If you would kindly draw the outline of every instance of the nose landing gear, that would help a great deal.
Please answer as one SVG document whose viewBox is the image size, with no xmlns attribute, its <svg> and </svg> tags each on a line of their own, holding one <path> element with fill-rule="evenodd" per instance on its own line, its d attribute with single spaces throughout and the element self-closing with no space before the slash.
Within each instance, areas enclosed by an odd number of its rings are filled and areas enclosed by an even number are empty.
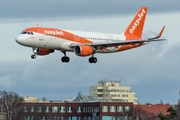
<svg viewBox="0 0 180 120">
<path fill-rule="evenodd" d="M 32 50 L 34 54 L 32 55 L 31 56 L 32 59 L 36 59 L 36 55 L 39 51 L 39 48 L 35 47 L 36 48 L 32 48 Z"/>
<path fill-rule="evenodd" d="M 31 55 L 32 60 L 33 59 L 36 59 L 36 55 L 34 54 L 35 55 Z"/>
</svg>

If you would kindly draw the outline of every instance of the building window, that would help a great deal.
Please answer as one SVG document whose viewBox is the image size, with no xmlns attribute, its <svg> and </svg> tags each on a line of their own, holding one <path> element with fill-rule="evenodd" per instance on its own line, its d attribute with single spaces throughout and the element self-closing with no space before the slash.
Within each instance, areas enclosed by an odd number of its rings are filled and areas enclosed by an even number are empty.
<svg viewBox="0 0 180 120">
<path fill-rule="evenodd" d="M 96 89 L 92 89 L 92 92 L 97 92 L 97 90 Z"/>
<path fill-rule="evenodd" d="M 53 116 L 53 120 L 57 120 L 57 116 Z"/>
<path fill-rule="evenodd" d="M 28 112 L 27 106 L 24 106 L 23 109 L 24 112 Z"/>
<path fill-rule="evenodd" d="M 65 108 L 66 107 L 62 106 L 60 108 L 60 113 L 65 113 Z"/>
<path fill-rule="evenodd" d="M 92 106 L 89 107 L 89 112 L 93 112 L 91 111 L 92 107 Z"/>
<path fill-rule="evenodd" d="M 84 120 L 87 120 L 87 116 L 84 116 Z"/>
<path fill-rule="evenodd" d="M 67 112 L 70 113 L 72 113 L 72 107 L 70 106 L 67 107 Z"/>
<path fill-rule="evenodd" d="M 61 116 L 61 120 L 65 120 L 65 117 L 63 116 Z"/>
<path fill-rule="evenodd" d="M 35 110 L 34 106 L 31 106 L 31 112 L 35 112 Z"/>
<path fill-rule="evenodd" d="M 123 97 L 128 97 L 128 95 L 126 94 L 124 95 L 121 96 Z"/>
<path fill-rule="evenodd" d="M 22 120 L 35 120 L 34 117 L 35 116 L 24 116 L 24 119 Z"/>
<path fill-rule="evenodd" d="M 50 112 L 50 107 L 48 106 L 46 106 L 45 112 L 48 113 Z"/>
<path fill-rule="evenodd" d="M 96 90 L 99 92 L 103 92 L 103 90 L 101 89 Z"/>
<path fill-rule="evenodd" d="M 39 115 L 38 120 L 48 120 L 49 118 L 45 116 L 40 116 Z"/>
<path fill-rule="evenodd" d="M 42 112 L 42 106 L 38 106 L 37 111 L 38 112 Z"/>
<path fill-rule="evenodd" d="M 116 112 L 116 107 L 114 106 L 110 106 L 110 112 Z"/>
<path fill-rule="evenodd" d="M 125 111 L 129 111 L 130 110 L 130 106 L 125 106 Z"/>
<path fill-rule="evenodd" d="M 79 113 L 83 112 L 82 111 L 81 106 L 77 106 L 76 108 L 76 112 Z"/>
<path fill-rule="evenodd" d="M 123 107 L 122 106 L 118 106 L 117 108 L 117 112 L 123 112 Z"/>
<path fill-rule="evenodd" d="M 58 107 L 57 106 L 53 106 L 52 109 L 52 113 L 57 113 L 58 111 Z"/>
<path fill-rule="evenodd" d="M 98 113 L 99 111 L 99 106 L 96 106 L 96 109 Z"/>
<path fill-rule="evenodd" d="M 59 117 L 58 115 L 56 120 L 61 120 L 60 115 Z"/>
<path fill-rule="evenodd" d="M 102 106 L 102 112 L 108 112 L 108 106 Z"/>
</svg>

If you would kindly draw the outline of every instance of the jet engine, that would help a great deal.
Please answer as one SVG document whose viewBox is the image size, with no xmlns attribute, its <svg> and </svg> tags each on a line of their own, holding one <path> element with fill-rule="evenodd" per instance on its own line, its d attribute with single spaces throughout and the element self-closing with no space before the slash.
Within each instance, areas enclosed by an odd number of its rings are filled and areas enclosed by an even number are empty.
<svg viewBox="0 0 180 120">
<path fill-rule="evenodd" d="M 74 47 L 74 51 L 77 56 L 83 56 L 81 57 L 88 56 L 89 56 L 93 54 L 93 48 L 90 46 L 82 46 L 78 45 Z"/>
</svg>

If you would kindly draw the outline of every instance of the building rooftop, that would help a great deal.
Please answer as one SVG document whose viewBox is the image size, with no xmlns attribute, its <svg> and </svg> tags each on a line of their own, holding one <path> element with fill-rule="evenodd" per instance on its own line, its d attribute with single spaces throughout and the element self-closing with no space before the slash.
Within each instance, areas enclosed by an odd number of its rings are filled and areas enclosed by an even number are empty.
<svg viewBox="0 0 180 120">
<path fill-rule="evenodd" d="M 165 115 L 166 115 L 170 114 L 167 112 L 167 108 L 171 107 L 173 105 L 167 104 L 139 104 L 137 105 L 133 105 L 136 107 L 137 106 L 141 108 L 143 108 L 141 109 L 150 113 L 154 113 L 152 114 L 157 115 L 160 113 L 161 113 Z"/>
<path fill-rule="evenodd" d="M 72 101 L 75 102 L 98 102 L 99 100 L 97 96 L 83 95 L 79 93 L 77 97 Z"/>
</svg>

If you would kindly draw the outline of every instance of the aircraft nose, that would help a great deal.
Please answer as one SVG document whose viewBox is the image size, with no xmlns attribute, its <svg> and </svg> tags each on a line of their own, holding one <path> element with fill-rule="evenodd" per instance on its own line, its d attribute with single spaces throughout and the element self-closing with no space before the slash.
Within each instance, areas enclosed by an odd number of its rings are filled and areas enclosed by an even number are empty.
<svg viewBox="0 0 180 120">
<path fill-rule="evenodd" d="M 16 42 L 22 45 L 25 44 L 26 40 L 26 37 L 22 35 L 18 35 L 15 40 L 16 40 Z"/>
</svg>

